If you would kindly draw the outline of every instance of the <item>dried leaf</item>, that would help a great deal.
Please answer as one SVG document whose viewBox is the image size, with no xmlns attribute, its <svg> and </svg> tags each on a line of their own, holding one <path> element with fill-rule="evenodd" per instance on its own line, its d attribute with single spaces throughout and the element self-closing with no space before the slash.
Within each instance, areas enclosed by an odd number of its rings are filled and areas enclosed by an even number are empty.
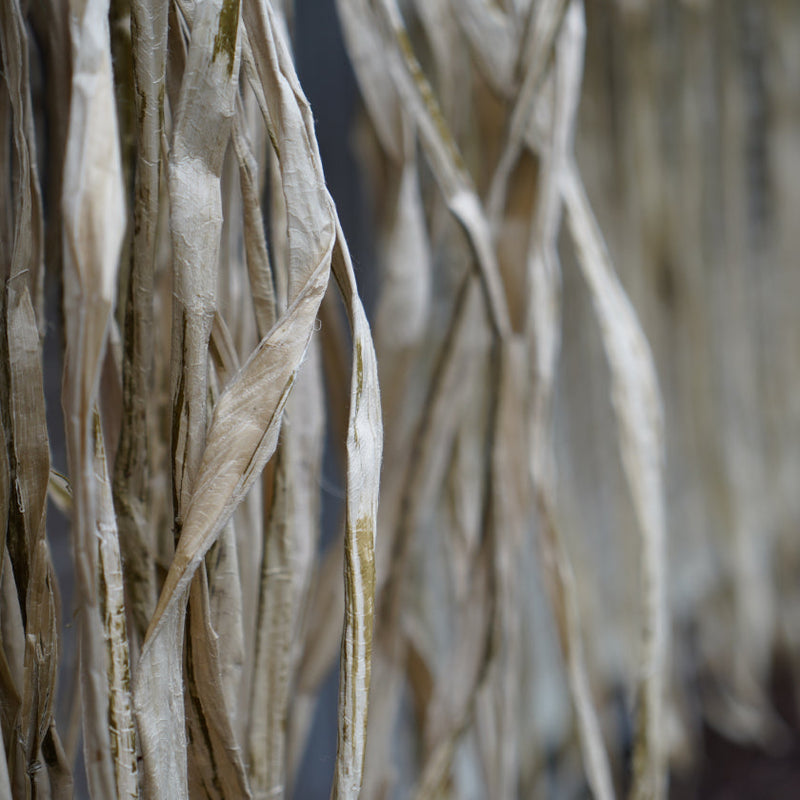
<svg viewBox="0 0 800 800">
<path fill-rule="evenodd" d="M 632 307 L 612 269 L 607 251 L 575 166 L 571 162 L 562 174 L 561 187 L 570 231 L 576 246 L 582 271 L 591 292 L 612 376 L 612 398 L 618 422 L 621 456 L 630 488 L 641 536 L 641 575 L 645 624 L 638 691 L 639 717 L 634 759 L 634 778 L 631 797 L 662 797 L 664 792 L 664 695 L 666 686 L 669 615 L 666 594 L 666 539 L 663 494 L 663 422 L 657 380 L 650 350 Z"/>
<path fill-rule="evenodd" d="M 133 726 L 127 708 L 126 642 L 122 618 L 119 565 L 114 563 L 110 499 L 95 483 L 95 408 L 108 323 L 116 291 L 118 261 L 125 228 L 124 195 L 117 129 L 108 23 L 108 1 L 92 0 L 74 8 L 71 23 L 74 59 L 72 97 L 63 189 L 65 252 L 64 297 L 66 340 L 63 397 L 70 478 L 73 494 L 73 529 L 80 630 L 80 660 L 84 743 L 90 791 L 94 797 L 137 796 Z M 102 533 L 98 552 L 98 525 Z M 98 569 L 103 579 L 98 587 Z"/>
<path fill-rule="evenodd" d="M 98 604 L 102 622 L 105 647 L 104 671 L 108 686 L 108 723 L 117 794 L 118 798 L 138 798 L 136 737 L 133 716 L 130 679 L 130 666 L 124 597 L 122 567 L 117 526 L 103 444 L 99 415 L 94 413 L 94 442 L 95 454 L 94 473 L 96 481 L 97 529 Z"/>
<path fill-rule="evenodd" d="M 3 235 L 9 255 L 3 266 L 2 392 L 1 397 L 5 450 L 1 459 L 8 492 L 4 493 L 3 552 L 3 655 L 2 660 L 5 738 L 9 744 L 7 772 L 15 794 L 24 796 L 33 792 L 47 798 L 55 786 L 49 769 L 40 769 L 45 741 L 52 723 L 58 652 L 57 611 L 50 554 L 45 537 L 45 509 L 49 467 L 49 447 L 46 429 L 39 328 L 42 324 L 43 230 L 31 94 L 27 26 L 18 2 L 8 2 L 0 7 L 0 49 L 2 56 L 5 107 L 9 128 L 13 133 L 13 158 L 5 152 L 4 174 L 13 190 L 12 201 L 6 204 Z"/>
<path fill-rule="evenodd" d="M 583 18 L 579 5 L 571 2 L 557 40 L 550 129 L 542 146 L 542 172 L 540 196 L 528 256 L 531 293 L 529 325 L 535 357 L 537 385 L 531 420 L 530 470 L 539 511 L 546 563 L 554 565 L 550 582 L 553 605 L 578 723 L 578 731 L 589 783 L 597 798 L 614 798 L 610 769 L 598 718 L 592 701 L 588 667 L 584 656 L 583 637 L 574 569 L 564 536 L 560 529 L 557 495 L 558 478 L 553 443 L 553 408 L 556 370 L 560 346 L 560 267 L 557 246 L 561 217 L 560 177 L 569 157 L 579 95 L 583 47 Z"/>
<path fill-rule="evenodd" d="M 152 406 L 146 400 L 153 384 L 154 343 L 153 300 L 161 169 L 162 128 L 167 44 L 167 1 L 151 3 L 135 0 L 131 4 L 131 25 L 134 92 L 137 114 L 137 158 L 135 172 L 134 230 L 131 268 L 125 312 L 125 328 L 123 372 L 123 414 L 117 457 L 114 461 L 114 497 L 125 568 L 124 575 L 137 637 L 143 637 L 155 604 L 156 592 L 153 558 L 154 542 L 147 525 L 147 512 L 150 500 L 149 467 Z"/>
</svg>

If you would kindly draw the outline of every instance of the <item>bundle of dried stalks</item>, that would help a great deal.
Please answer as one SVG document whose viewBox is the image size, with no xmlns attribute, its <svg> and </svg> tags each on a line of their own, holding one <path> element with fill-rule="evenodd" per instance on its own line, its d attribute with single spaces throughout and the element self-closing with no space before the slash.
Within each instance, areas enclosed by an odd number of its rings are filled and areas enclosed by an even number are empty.
<svg viewBox="0 0 800 800">
<path fill-rule="evenodd" d="M 382 435 L 375 356 L 349 256 L 323 176 L 311 116 L 286 46 L 284 21 L 265 1 L 211 0 L 181 3 L 134 1 L 129 7 L 100 0 L 54 8 L 53 28 L 69 19 L 69 35 L 42 43 L 46 62 L 66 64 L 69 106 L 50 104 L 37 117 L 32 106 L 30 34 L 19 2 L 2 3 L 3 107 L 5 176 L 14 201 L 5 205 L 3 237 L 14 249 L 5 262 L 3 422 L 10 448 L 3 450 L 4 513 L 2 634 L 3 796 L 69 797 L 76 753 L 65 753 L 56 730 L 53 705 L 58 648 L 58 599 L 44 526 L 46 489 L 71 516 L 79 638 L 80 718 L 88 787 L 91 797 L 266 797 L 284 793 L 287 722 L 319 526 L 317 499 L 326 407 L 319 367 L 317 313 L 333 273 L 352 327 L 352 369 L 344 361 L 335 382 L 352 373 L 346 420 L 347 500 L 340 708 L 341 726 L 335 795 L 353 796 L 361 782 L 373 619 L 374 552 Z M 44 231 L 35 131 L 45 123 L 64 130 L 42 161 L 64 176 L 46 188 L 59 194 L 47 224 L 56 230 L 47 271 L 62 282 L 65 343 L 63 400 L 69 479 L 50 474 L 42 374 Z M 268 253 L 261 203 L 266 179 L 274 186 L 271 211 L 276 240 Z M 172 347 L 163 347 L 165 323 L 172 328 Z"/>
</svg>

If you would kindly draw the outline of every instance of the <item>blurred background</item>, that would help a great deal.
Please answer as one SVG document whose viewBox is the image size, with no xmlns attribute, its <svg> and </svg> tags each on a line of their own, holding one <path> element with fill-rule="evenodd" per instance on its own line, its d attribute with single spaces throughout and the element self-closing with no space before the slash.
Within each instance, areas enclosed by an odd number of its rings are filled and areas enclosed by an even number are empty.
<svg viewBox="0 0 800 800">
<path fill-rule="evenodd" d="M 672 638 L 668 688 L 670 798 L 791 798 L 800 795 L 800 735 L 797 682 L 800 672 L 800 294 L 800 3 L 790 0 L 586 0 L 585 68 L 575 133 L 575 155 L 615 267 L 653 350 L 665 416 L 668 588 Z M 640 614 L 636 523 L 619 457 L 608 371 L 591 299 L 569 247 L 562 240 L 562 347 L 555 392 L 555 450 L 559 476 L 559 515 L 573 560 L 593 689 L 618 785 L 624 790 L 633 734 Z M 299 0 L 287 11 L 299 77 L 313 109 L 325 172 L 351 250 L 368 313 L 375 320 L 387 272 L 385 175 L 376 164 L 377 141 L 347 53 L 334 0 Z M 563 678 L 535 678 L 521 688 L 524 708 L 548 734 L 537 733 L 536 767 L 518 785 L 519 797 L 587 797 Z M 508 99 L 489 97 L 480 81 L 447 83 L 423 0 L 402 6 L 417 55 L 443 98 L 446 112 L 469 120 L 450 119 L 469 166 L 481 163 L 473 140 L 476 117 L 508 114 Z M 292 795 L 298 799 L 327 797 L 335 760 L 337 670 L 325 676 Z M 48 409 L 54 468 L 66 472 L 60 404 L 60 326 L 51 326 L 46 344 Z M 323 548 L 335 538 L 341 506 L 336 460 L 330 453 L 323 471 Z M 532 657 L 544 677 L 560 671 L 552 621 L 520 628 L 545 655 Z M 424 200 L 433 267 L 441 266 L 448 236 L 433 201 Z M 67 523 L 51 508 L 49 527 L 55 564 L 70 564 Z M 74 648 L 67 624 L 61 684 L 62 699 L 72 682 Z M 452 289 L 450 278 L 433 284 L 431 307 Z M 469 57 L 466 40 L 447 28 L 457 43 L 452 61 Z M 387 425 L 402 428 L 401 411 L 386 407 Z M 48 319 L 60 314 L 57 289 L 50 291 Z M 70 586 L 61 586 L 65 621 L 72 606 Z M 420 166 L 422 190 L 433 196 L 432 177 Z M 434 320 L 430 342 L 444 340 L 444 325 Z M 427 563 L 422 545 L 411 556 L 416 565 Z M 526 610 L 545 601 L 540 585 Z M 520 734 L 520 760 L 525 766 L 527 740 Z M 414 690 L 402 702 L 407 715 L 414 703 Z M 443 15 L 454 2 L 429 5 Z M 411 589 L 427 579 L 418 573 Z"/>
<path fill-rule="evenodd" d="M 653 349 L 665 408 L 667 517 L 673 642 L 672 683 L 684 746 L 673 752 L 671 798 L 796 797 L 800 783 L 796 693 L 800 648 L 800 333 L 798 253 L 800 249 L 800 6 L 791 0 L 587 0 L 585 72 L 576 135 L 576 156 L 615 265 Z M 586 290 L 566 259 L 563 282 L 563 354 L 559 379 L 556 451 L 566 486 L 560 493 L 572 531 L 593 531 L 592 537 L 576 534 L 570 543 L 583 582 L 585 625 L 604 634 L 589 637 L 592 662 L 614 674 L 632 637 L 630 607 L 636 592 L 631 511 L 616 456 L 607 370 Z M 298 72 L 314 111 L 325 169 L 369 304 L 376 287 L 373 209 L 355 126 L 362 111 L 332 2 L 303 0 L 295 5 L 294 32 Z M 330 696 L 328 716 L 318 716 L 317 760 L 328 730 L 328 770 L 333 762 L 334 700 Z M 297 797 L 321 796 L 326 780 L 312 784 L 314 769 L 301 770 Z"/>
</svg>

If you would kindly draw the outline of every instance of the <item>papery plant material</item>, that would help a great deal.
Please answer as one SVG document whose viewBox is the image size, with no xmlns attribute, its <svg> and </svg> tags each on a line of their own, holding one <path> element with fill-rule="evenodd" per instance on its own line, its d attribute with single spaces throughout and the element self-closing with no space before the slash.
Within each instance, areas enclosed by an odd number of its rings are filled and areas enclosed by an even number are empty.
<svg viewBox="0 0 800 800">
<path fill-rule="evenodd" d="M 0 1 L 0 172 L 5 190 L 0 208 L 0 517 L 0 796 L 69 798 L 80 747 L 91 798 L 267 798 L 304 794 L 312 766 L 331 765 L 334 798 L 593 796 L 665 797 L 667 772 L 691 761 L 708 726 L 736 740 L 775 746 L 790 740 L 768 689 L 775 651 L 799 668 L 797 371 L 790 344 L 798 339 L 796 250 L 798 31 L 797 3 L 612 1 L 583 5 L 577 0 L 338 0 L 344 40 L 364 102 L 351 143 L 364 173 L 349 188 L 368 192 L 355 221 L 370 244 L 353 265 L 323 172 L 313 114 L 296 74 L 290 41 L 306 18 L 271 0 Z M 309 744 L 338 654 L 337 758 Z M 355 285 L 356 272 L 367 279 L 374 305 L 375 349 Z M 50 377 L 64 352 L 61 396 Z M 57 415 L 63 404 L 68 466 Z"/>
<path fill-rule="evenodd" d="M 2 572 L 3 595 L 2 634 L 3 653 L 0 662 L 0 682 L 3 738 L 8 744 L 6 774 L 16 796 L 39 793 L 43 796 L 64 788 L 63 772 L 69 785 L 69 769 L 64 765 L 53 716 L 58 652 L 58 606 L 53 569 L 45 533 L 45 507 L 50 464 L 46 428 L 39 332 L 43 319 L 40 301 L 43 260 L 42 215 L 32 111 L 28 56 L 28 37 L 21 8 L 18 3 L 4 3 L 0 9 L 1 43 L 4 82 L 0 94 L 3 99 L 7 146 L 0 171 L 12 196 L 5 205 L 2 222 L 4 288 L 2 296 L 2 393 L 0 397 L 4 449 L 0 460 L 5 487 L 2 497 L 3 533 Z"/>
<path fill-rule="evenodd" d="M 571 232 L 576 241 L 585 275 L 591 289 L 612 371 L 613 397 L 619 421 L 621 450 L 642 535 L 642 579 L 646 621 L 639 694 L 640 720 L 634 764 L 633 797 L 660 797 L 663 793 L 663 717 L 668 627 L 665 567 L 665 526 L 662 491 L 663 425 L 657 383 L 651 355 L 632 308 L 610 268 L 600 234 L 573 166 L 565 172 L 563 181 L 564 199 Z"/>
<path fill-rule="evenodd" d="M 485 0 L 459 0 L 455 18 L 480 65 L 480 69 L 495 91 L 501 95 L 507 95 L 516 82 L 516 57 L 519 52 L 520 27 L 510 13 Z"/>
<path fill-rule="evenodd" d="M 337 241 L 333 252 L 332 269 L 345 303 L 353 334 L 353 355 L 347 447 L 347 487 L 345 533 L 345 620 L 340 661 L 339 724 L 333 798 L 356 797 L 361 787 L 366 750 L 367 710 L 370 687 L 375 591 L 375 553 L 378 496 L 383 436 L 376 360 L 366 317 L 357 292 L 353 268 L 342 231 L 337 222 Z"/>
<path fill-rule="evenodd" d="M 514 98 L 505 144 L 492 180 L 487 201 L 488 212 L 493 223 L 497 220 L 508 190 L 507 186 L 512 172 L 525 145 L 525 140 L 551 52 L 568 4 L 566 0 L 545 0 L 531 6 L 527 38 L 520 46 L 520 57 L 525 66 L 523 80 Z"/>
<path fill-rule="evenodd" d="M 393 49 L 391 65 L 397 88 L 409 114 L 418 126 L 420 138 L 440 187 L 451 211 L 464 227 L 472 245 L 486 295 L 492 323 L 500 335 L 507 335 L 509 326 L 507 302 L 497 274 L 496 258 L 491 245 L 491 235 L 471 178 L 467 171 L 456 144 L 443 121 L 441 111 L 428 82 L 415 57 L 399 11 L 393 0 L 379 0 L 375 14 L 391 36 L 389 44 Z"/>
<path fill-rule="evenodd" d="M 103 632 L 107 650 L 105 671 L 108 679 L 108 710 L 112 752 L 118 797 L 138 797 L 136 736 L 133 721 L 130 678 L 130 664 L 119 539 L 101 431 L 99 415 L 94 413 L 95 474 L 97 483 L 97 514 L 99 610 L 103 623 Z"/>
<path fill-rule="evenodd" d="M 334 226 L 335 239 L 320 266 L 326 265 L 328 252 L 332 255 L 332 268 L 343 297 L 353 333 L 353 356 L 347 448 L 347 496 L 345 553 L 345 623 L 342 642 L 337 758 L 333 797 L 352 797 L 360 788 L 365 748 L 373 617 L 375 542 L 379 469 L 382 447 L 380 412 L 377 390 L 377 369 L 366 318 L 355 287 L 355 280 L 346 245 L 327 191 L 315 197 L 299 191 L 294 172 L 307 173 L 310 187 L 324 186 L 321 165 L 314 141 L 310 114 L 285 51 L 275 33 L 271 13 L 254 4 L 246 6 L 245 20 L 262 43 L 277 40 L 277 51 L 263 48 L 254 50 L 257 71 L 264 87 L 277 86 L 278 92 L 266 92 L 272 142 L 306 142 L 306 150 L 294 154 L 292 146 L 276 148 L 281 170 L 289 227 L 288 317 L 296 304 L 295 295 L 302 286 L 296 266 L 297 245 L 308 247 L 303 238 L 310 235 L 292 224 L 330 219 Z M 282 103 L 273 109 L 268 106 L 274 96 L 280 97 Z M 318 213 L 310 202 L 322 205 Z M 313 310 L 319 307 L 320 295 Z"/>
<path fill-rule="evenodd" d="M 43 254 L 42 215 L 29 76 L 29 41 L 22 10 L 18 3 L 5 3 L 0 10 L 0 48 L 3 66 L 2 96 L 5 142 L 1 171 L 9 194 L 4 207 L 0 237 L 3 242 L 2 358 L 3 390 L 1 397 L 4 447 L 0 462 L 4 486 L 2 497 L 3 530 L 2 579 L 3 586 L 1 675 L 4 739 L 8 742 L 6 776 L 16 793 L 69 791 L 70 781 L 52 715 L 59 642 L 57 634 L 58 600 L 45 532 L 45 477 L 49 463 L 38 330 L 44 324 L 41 305 Z"/>
<path fill-rule="evenodd" d="M 33 305 L 39 320 L 43 318 L 42 296 L 43 288 L 44 248 L 41 192 L 38 173 L 31 93 L 28 36 L 21 6 L 16 2 L 8 2 L 2 6 L 3 35 L 2 50 L 4 76 L 10 109 L 10 120 L 13 126 L 14 151 L 19 175 L 17 179 L 18 193 L 13 214 L 15 233 L 12 245 L 12 260 L 18 270 L 25 268 L 30 270 L 29 282 Z"/>
<path fill-rule="evenodd" d="M 222 220 L 220 186 L 222 163 L 235 106 L 235 88 L 239 59 L 239 3 L 205 2 L 194 7 L 191 43 L 186 60 L 169 163 L 170 209 L 174 259 L 172 467 L 173 471 L 173 504 L 178 542 L 185 541 L 184 521 L 205 446 L 209 341 L 215 312 L 214 302 Z M 217 651 L 210 623 L 207 581 L 203 568 L 191 592 L 186 662 L 187 691 L 186 703 L 191 745 L 189 751 L 192 785 L 212 787 L 224 797 L 242 796 L 246 785 L 220 683 Z M 137 712 L 142 739 L 146 784 L 151 791 L 168 785 L 177 797 L 187 796 L 186 751 L 182 690 L 179 683 L 169 699 L 174 703 L 171 736 L 150 739 L 148 727 L 141 722 L 150 699 L 137 688 Z M 175 636 L 183 638 L 184 607 L 174 613 Z M 215 116 L 213 125 L 199 126 L 196 120 L 213 108 Z M 140 670 L 159 669 L 157 660 L 143 663 Z M 158 765 L 170 762 L 174 765 L 168 773 L 158 773 Z M 143 647 L 142 658 L 155 657 L 155 648 Z M 172 652 L 179 657 L 170 666 L 180 663 L 180 646 Z"/>
<path fill-rule="evenodd" d="M 239 4 L 222 2 L 196 4 L 193 10 L 191 39 L 183 73 L 168 168 L 171 228 L 173 247 L 173 312 L 172 395 L 173 399 L 172 442 L 173 505 L 176 537 L 182 537 L 184 513 L 191 495 L 205 441 L 208 394 L 208 354 L 216 310 L 217 277 L 222 227 L 221 173 L 235 108 L 239 60 Z M 240 797 L 248 795 L 245 770 L 236 740 L 230 708 L 222 684 L 223 669 L 218 638 L 212 627 L 208 580 L 204 564 L 190 590 L 187 618 L 185 667 L 189 792 L 193 795 L 201 791 L 220 797 Z M 211 124 L 198 126 L 199 118 L 204 118 Z M 235 585 L 225 588 L 235 594 Z"/>
<path fill-rule="evenodd" d="M 264 337 L 274 324 L 277 314 L 274 279 L 265 237 L 262 211 L 258 196 L 257 174 L 255 158 L 244 127 L 243 111 L 241 105 L 234 121 L 233 142 L 239 166 L 239 175 L 242 192 L 244 237 L 246 248 L 246 261 L 259 337 Z"/>
<path fill-rule="evenodd" d="M 265 530 L 256 636 L 255 671 L 256 678 L 251 709 L 251 728 L 249 736 L 249 752 L 254 792 L 269 797 L 283 791 L 287 778 L 287 734 L 292 689 L 296 682 L 295 671 L 299 658 L 300 628 L 312 565 L 318 542 L 319 502 L 317 498 L 321 467 L 324 417 L 322 412 L 321 379 L 316 341 L 312 341 L 293 393 L 287 405 L 283 434 L 273 461 L 273 469 L 264 472 L 272 481 L 267 494 L 271 504 L 265 511 Z M 341 587 L 341 571 L 337 576 L 337 586 Z"/>
<path fill-rule="evenodd" d="M 110 554 L 116 546 L 114 524 L 109 525 L 107 477 L 96 479 L 96 452 L 103 449 L 96 441 L 95 411 L 101 364 L 108 336 L 107 331 L 115 295 L 118 261 L 125 228 L 124 198 L 112 76 L 107 2 L 100 0 L 75 9 L 71 24 L 73 49 L 73 88 L 63 190 L 65 241 L 64 303 L 66 326 L 66 348 L 63 394 L 67 448 L 73 496 L 73 536 L 78 595 L 83 733 L 90 790 L 94 796 L 133 797 L 137 795 L 136 749 L 126 670 L 127 642 L 121 607 L 121 571 Z M 99 550 L 97 528 L 101 530 Z"/>
<path fill-rule="evenodd" d="M 582 12 L 577 3 L 572 3 L 559 35 L 549 125 L 541 146 L 542 160 L 539 201 L 529 242 L 528 263 L 530 300 L 528 326 L 533 342 L 537 382 L 531 417 L 530 469 L 540 515 L 542 536 L 552 566 L 553 605 L 578 720 L 578 726 L 589 782 L 596 798 L 612 798 L 614 794 L 608 760 L 597 716 L 592 701 L 583 645 L 574 571 L 565 540 L 559 529 L 556 494 L 558 484 L 553 442 L 553 397 L 560 344 L 560 265 L 557 247 L 557 239 L 561 218 L 561 177 L 568 164 L 579 92 L 584 36 Z"/>
<path fill-rule="evenodd" d="M 283 409 L 306 348 L 329 272 L 335 234 L 333 207 L 324 186 L 307 108 L 269 9 L 253 3 L 244 8 L 245 23 L 253 26 L 259 46 L 253 52 L 257 73 L 265 91 L 265 111 L 273 142 L 277 145 L 289 223 L 288 303 L 284 313 L 220 396 L 216 405 L 188 502 L 175 555 L 142 652 L 136 693 L 137 711 L 143 744 L 152 759 L 147 776 L 153 785 L 171 785 L 177 796 L 187 796 L 186 774 L 180 758 L 185 745 L 182 728 L 169 721 L 181 692 L 177 681 L 184 602 L 188 585 L 202 558 L 275 449 Z M 366 462 L 355 461 L 348 483 L 354 493 L 350 539 L 347 545 L 351 564 L 351 608 L 346 626 L 343 668 L 343 713 L 357 732 L 367 717 L 364 685 L 368 686 L 368 655 L 371 635 L 370 624 L 371 585 L 365 574 L 374 545 L 374 519 L 380 446 L 367 446 L 376 433 L 376 375 L 365 339 L 365 323 L 350 282 L 341 284 L 352 309 L 356 352 L 351 415 L 351 461 L 365 451 Z M 363 757 L 363 734 L 343 737 L 339 783 L 347 796 L 360 782 L 360 762 Z M 166 664 L 174 680 L 167 692 L 154 673 Z M 173 725 L 168 747 L 163 747 L 163 725 Z M 372 474 L 375 482 L 362 488 L 361 472 Z M 353 271 L 343 269 L 338 276 L 344 282 Z M 193 37 L 197 35 L 198 17 L 195 13 Z M 364 402 L 369 416 L 362 422 Z M 302 174 L 309 183 L 297 181 Z"/>
<path fill-rule="evenodd" d="M 235 106 L 235 89 L 238 76 L 239 51 L 238 44 L 239 10 L 237 2 L 226 3 L 198 3 L 194 10 L 191 41 L 182 83 L 169 162 L 170 218 L 173 245 L 175 306 L 173 318 L 173 489 L 177 531 L 179 535 L 205 442 L 207 391 L 207 352 L 213 322 L 222 218 L 220 180 L 225 149 L 228 143 Z M 197 120 L 202 114 L 209 122 L 208 126 L 197 126 Z"/>
<path fill-rule="evenodd" d="M 0 765 L 0 791 L 3 791 L 6 797 L 11 797 L 12 795 L 11 785 L 9 777 L 7 764 L 4 758 L 2 759 Z M 5 753 L 5 747 L 2 741 L 2 735 L 0 732 L 0 745 Z"/>
<path fill-rule="evenodd" d="M 134 93 L 137 115 L 137 157 L 135 171 L 132 256 L 125 310 L 123 380 L 123 413 L 118 452 L 115 464 L 115 502 L 125 563 L 126 583 L 137 636 L 143 638 L 155 601 L 154 538 L 148 528 L 149 479 L 150 455 L 148 440 L 152 433 L 151 414 L 145 399 L 154 386 L 153 369 L 153 299 L 160 189 L 166 59 L 168 2 L 153 3 L 137 2 L 131 3 L 131 23 Z"/>
<path fill-rule="evenodd" d="M 286 779 L 286 736 L 292 656 L 292 625 L 295 608 L 295 593 L 292 579 L 291 544 L 290 478 L 287 472 L 285 446 L 280 445 L 273 460 L 273 468 L 264 473 L 273 480 L 267 493 L 269 504 L 264 508 L 269 517 L 265 524 L 264 548 L 262 558 L 254 663 L 254 679 L 250 729 L 248 733 L 248 760 L 250 764 L 250 778 L 256 797 L 283 796 Z"/>
</svg>

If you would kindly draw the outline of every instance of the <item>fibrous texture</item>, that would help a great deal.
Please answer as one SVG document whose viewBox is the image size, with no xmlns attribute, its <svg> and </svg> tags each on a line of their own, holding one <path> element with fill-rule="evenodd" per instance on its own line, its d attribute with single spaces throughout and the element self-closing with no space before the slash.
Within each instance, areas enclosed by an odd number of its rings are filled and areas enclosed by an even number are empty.
<svg viewBox="0 0 800 800">
<path fill-rule="evenodd" d="M 47 188 L 61 193 L 52 225 L 62 227 L 48 269 L 62 289 L 65 348 L 62 398 L 68 460 L 67 477 L 50 471 L 41 359 L 45 241 L 35 130 L 30 69 L 30 31 L 19 3 L 3 3 L 3 129 L 14 149 L 5 148 L 3 167 L 14 201 L 5 205 L 3 241 L 13 246 L 4 270 L 3 426 L 9 446 L 2 458 L 4 495 L 2 668 L 4 757 L 0 794 L 24 797 L 67 797 L 75 751 L 65 754 L 55 727 L 53 706 L 58 649 L 58 597 L 45 530 L 46 491 L 72 520 L 79 691 L 72 701 L 79 717 L 88 790 L 92 797 L 274 797 L 285 792 L 289 706 L 320 527 L 318 494 L 326 407 L 319 363 L 319 306 L 327 290 L 339 289 L 352 330 L 352 365 L 343 362 L 334 380 L 345 385 L 346 481 L 344 608 L 340 614 L 342 726 L 335 791 L 353 797 L 361 782 L 372 632 L 375 539 L 382 431 L 374 348 L 336 211 L 325 185 L 310 109 L 297 80 L 280 14 L 263 0 L 112 4 L 94 0 L 68 8 L 69 30 L 48 54 L 67 66 L 69 108 L 48 108 L 50 125 L 65 125 L 62 154 L 48 153 L 47 165 L 64 173 Z M 268 184 L 274 185 L 272 249 L 265 234 Z"/>
<path fill-rule="evenodd" d="M 355 169 L 348 179 L 364 201 L 350 231 L 322 170 L 325 135 L 299 79 L 301 29 L 323 7 L 263 0 L 0 0 L 0 432 L 0 798 L 255 800 L 308 795 L 309 773 L 322 768 L 333 799 L 386 798 L 668 797 L 670 770 L 696 759 L 705 730 L 767 748 L 789 741 L 768 693 L 774 651 L 798 664 L 797 431 L 797 272 L 782 268 L 796 250 L 797 181 L 788 155 L 796 148 L 797 4 L 741 0 L 400 0 L 332 0 L 361 103 L 348 128 Z M 335 745 L 315 744 L 327 712 Z M 346 236 L 370 245 L 352 257 Z"/>
</svg>

